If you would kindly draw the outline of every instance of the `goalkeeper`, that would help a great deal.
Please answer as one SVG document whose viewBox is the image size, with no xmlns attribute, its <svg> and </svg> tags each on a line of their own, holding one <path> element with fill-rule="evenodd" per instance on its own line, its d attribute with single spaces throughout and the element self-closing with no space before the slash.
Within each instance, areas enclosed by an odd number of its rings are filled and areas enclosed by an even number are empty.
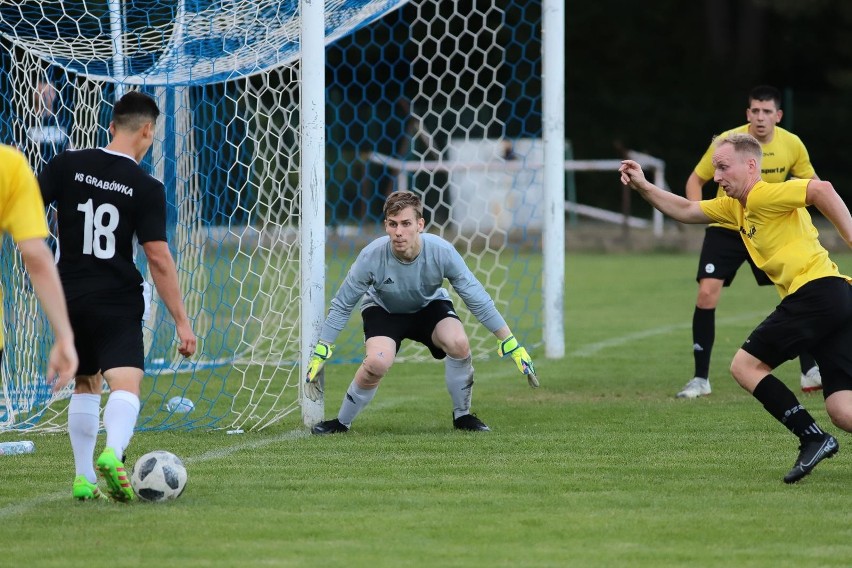
<svg viewBox="0 0 852 568">
<path fill-rule="evenodd" d="M 312 428 L 312 434 L 328 434 L 348 431 L 356 417 L 372 400 L 381 381 L 393 364 L 404 338 L 416 341 L 428 347 L 434 359 L 445 359 L 445 380 L 453 405 L 453 425 L 457 430 L 488 431 L 488 426 L 470 412 L 474 371 L 468 337 L 442 283 L 447 279 L 472 313 L 498 340 L 498 355 L 511 357 L 533 388 L 539 385 L 530 356 L 515 338 L 485 289 L 465 264 L 461 256 L 449 242 L 435 235 L 424 234 L 423 206 L 417 194 L 399 190 L 388 197 L 383 210 L 387 235 L 371 242 L 359 254 L 334 298 L 309 364 L 305 385 L 305 395 L 316 402 L 322 394 L 318 374 L 324 363 L 332 355 L 333 344 L 358 302 L 363 298 L 361 310 L 365 340 L 366 355 L 343 399 L 337 418 L 321 422 Z"/>
</svg>

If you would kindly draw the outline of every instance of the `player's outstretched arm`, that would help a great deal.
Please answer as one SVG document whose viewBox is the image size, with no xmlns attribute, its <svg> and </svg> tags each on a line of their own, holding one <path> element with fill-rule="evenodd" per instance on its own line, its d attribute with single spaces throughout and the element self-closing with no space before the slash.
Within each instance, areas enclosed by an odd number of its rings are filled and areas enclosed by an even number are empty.
<svg viewBox="0 0 852 568">
<path fill-rule="evenodd" d="M 17 244 L 34 290 L 54 332 L 55 340 L 48 357 L 47 380 L 54 385 L 54 391 L 63 388 L 75 375 L 78 363 L 78 358 L 74 345 L 74 338 L 68 315 L 67 307 L 61 283 L 53 259 L 53 254 L 41 238 L 23 240 Z"/>
<path fill-rule="evenodd" d="M 663 213 L 683 223 L 708 223 L 712 221 L 703 211 L 698 202 L 690 200 L 657 187 L 646 179 L 640 165 L 632 160 L 624 160 L 619 170 L 621 182 L 635 190 L 654 207 Z"/>
<path fill-rule="evenodd" d="M 526 349 L 518 342 L 507 326 L 496 331 L 495 335 L 498 339 L 498 355 L 502 358 L 509 356 L 513 359 L 518 369 L 527 379 L 529 384 L 532 388 L 536 388 L 540 386 L 532 360 Z"/>
<path fill-rule="evenodd" d="M 166 305 L 176 324 L 176 329 L 180 342 L 178 349 L 179 353 L 185 357 L 193 355 L 196 349 L 196 339 L 186 312 L 179 287 L 176 267 L 167 243 L 163 241 L 148 241 L 143 244 L 143 248 L 147 257 L 153 280 L 158 293 Z"/>
<path fill-rule="evenodd" d="M 807 185 L 806 201 L 807 205 L 814 205 L 835 227 L 848 246 L 852 247 L 852 216 L 846 204 L 836 191 L 830 182 L 813 179 Z"/>
</svg>

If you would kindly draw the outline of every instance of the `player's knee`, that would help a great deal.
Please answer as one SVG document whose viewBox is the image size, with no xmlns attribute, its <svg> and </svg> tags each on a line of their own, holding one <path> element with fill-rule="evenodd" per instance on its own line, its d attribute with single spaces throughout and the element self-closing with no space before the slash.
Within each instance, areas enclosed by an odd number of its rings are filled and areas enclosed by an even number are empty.
<svg viewBox="0 0 852 568">
<path fill-rule="evenodd" d="M 447 355 L 455 359 L 466 359 L 470 354 L 470 347 L 469 342 L 466 336 L 460 336 L 453 339 L 445 344 L 443 348 Z"/>
<path fill-rule="evenodd" d="M 828 408 L 827 411 L 832 423 L 837 427 L 847 432 L 852 432 L 852 408 Z"/>
<path fill-rule="evenodd" d="M 739 353 L 734 356 L 730 366 L 730 372 L 735 381 L 741 386 L 750 392 L 752 392 L 756 383 L 755 378 L 757 374 L 757 369 L 746 358 L 739 355 Z"/>
<path fill-rule="evenodd" d="M 829 395 L 825 400 L 825 407 L 828 415 L 832 423 L 839 428 L 848 432 L 852 432 L 852 391 L 848 390 L 840 390 Z"/>
<path fill-rule="evenodd" d="M 377 385 L 390 368 L 393 363 L 393 358 L 387 358 L 374 355 L 368 355 L 362 363 L 362 367 L 365 374 L 364 381 L 371 385 Z"/>
<path fill-rule="evenodd" d="M 713 289 L 703 287 L 699 287 L 699 290 L 696 302 L 697 307 L 704 309 L 714 309 L 718 303 L 720 295 L 720 291 Z"/>
</svg>

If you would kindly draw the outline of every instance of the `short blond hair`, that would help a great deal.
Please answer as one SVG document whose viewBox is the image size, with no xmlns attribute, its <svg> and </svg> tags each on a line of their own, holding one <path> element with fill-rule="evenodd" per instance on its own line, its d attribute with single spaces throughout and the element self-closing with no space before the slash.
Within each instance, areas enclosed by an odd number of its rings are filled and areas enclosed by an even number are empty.
<svg viewBox="0 0 852 568">
<path fill-rule="evenodd" d="M 717 137 L 716 144 L 717 148 L 725 144 L 731 144 L 736 153 L 753 157 L 759 162 L 761 161 L 763 154 L 762 148 L 758 140 L 750 134 L 746 133 L 732 133 L 722 137 Z"/>
<path fill-rule="evenodd" d="M 413 207 L 417 219 L 423 218 L 423 206 L 420 197 L 415 193 L 408 191 L 397 191 L 392 193 L 387 199 L 383 208 L 383 213 L 386 218 L 390 216 L 398 214 L 406 208 Z"/>
</svg>

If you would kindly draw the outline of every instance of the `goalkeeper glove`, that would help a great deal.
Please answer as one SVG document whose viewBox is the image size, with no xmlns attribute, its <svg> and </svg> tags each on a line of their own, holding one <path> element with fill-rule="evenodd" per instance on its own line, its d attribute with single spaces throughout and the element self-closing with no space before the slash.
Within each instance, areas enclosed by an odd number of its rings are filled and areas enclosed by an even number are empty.
<svg viewBox="0 0 852 568">
<path fill-rule="evenodd" d="M 540 387 L 531 358 L 525 348 L 521 346 L 513 335 L 510 336 L 499 342 L 498 353 L 499 357 L 511 356 L 520 372 L 526 375 L 529 385 L 534 388 Z"/>
<path fill-rule="evenodd" d="M 333 352 L 334 346 L 320 341 L 315 347 L 312 355 L 309 361 L 305 384 L 305 396 L 315 402 L 320 400 L 323 393 L 322 386 L 319 381 L 319 374 L 326 360 L 330 358 Z"/>
</svg>

